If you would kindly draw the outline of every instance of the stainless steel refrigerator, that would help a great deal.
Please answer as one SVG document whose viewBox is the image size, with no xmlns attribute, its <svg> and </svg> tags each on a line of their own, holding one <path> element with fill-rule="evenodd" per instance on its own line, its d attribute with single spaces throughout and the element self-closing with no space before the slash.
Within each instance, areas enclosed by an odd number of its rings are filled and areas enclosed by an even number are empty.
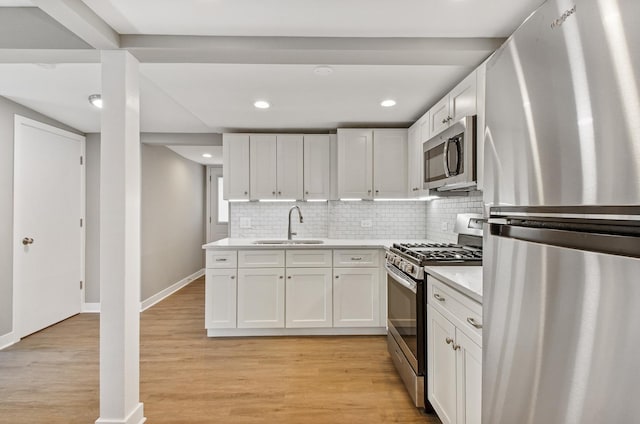
<svg viewBox="0 0 640 424">
<path fill-rule="evenodd" d="M 640 0 L 549 0 L 531 15 L 487 64 L 484 200 L 490 223 L 485 227 L 482 423 L 487 424 L 640 424 Z"/>
</svg>

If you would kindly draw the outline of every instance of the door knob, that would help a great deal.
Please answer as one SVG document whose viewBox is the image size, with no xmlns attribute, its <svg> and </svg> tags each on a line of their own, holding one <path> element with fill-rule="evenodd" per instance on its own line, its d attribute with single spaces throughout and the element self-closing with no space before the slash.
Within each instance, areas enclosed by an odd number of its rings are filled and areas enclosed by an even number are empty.
<svg viewBox="0 0 640 424">
<path fill-rule="evenodd" d="M 26 237 L 22 239 L 22 244 L 26 246 L 27 245 L 33 244 L 34 240 L 33 238 Z"/>
</svg>

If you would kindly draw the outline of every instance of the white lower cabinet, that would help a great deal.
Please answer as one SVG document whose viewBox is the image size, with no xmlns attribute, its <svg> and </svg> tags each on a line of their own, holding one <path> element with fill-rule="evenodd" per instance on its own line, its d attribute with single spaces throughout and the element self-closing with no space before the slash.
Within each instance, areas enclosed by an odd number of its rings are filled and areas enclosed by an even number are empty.
<svg viewBox="0 0 640 424">
<path fill-rule="evenodd" d="M 443 424 L 481 424 L 482 358 L 482 348 L 475 340 L 481 341 L 481 314 L 476 315 L 479 304 L 459 293 L 445 287 L 439 282 L 430 280 L 428 284 L 427 329 L 427 358 L 428 398 Z M 472 328 L 468 328 L 470 321 L 476 324 Z"/>
<path fill-rule="evenodd" d="M 207 269 L 205 279 L 206 282 L 205 287 L 206 298 L 205 303 L 205 324 L 207 328 L 236 328 L 236 281 L 237 271 L 234 267 L 233 269 Z"/>
<path fill-rule="evenodd" d="M 237 328 L 285 328 L 285 295 L 284 268 L 253 268 L 251 269 L 238 269 L 237 288 Z"/>
<path fill-rule="evenodd" d="M 286 291 L 286 328 L 332 327 L 333 323 L 332 310 L 333 301 L 332 296 L 332 275 L 331 268 L 287 268 Z"/>
<path fill-rule="evenodd" d="M 379 277 L 380 273 L 378 268 L 334 268 L 333 297 L 333 321 L 334 327 L 376 327 L 380 325 L 380 310 Z"/>
</svg>

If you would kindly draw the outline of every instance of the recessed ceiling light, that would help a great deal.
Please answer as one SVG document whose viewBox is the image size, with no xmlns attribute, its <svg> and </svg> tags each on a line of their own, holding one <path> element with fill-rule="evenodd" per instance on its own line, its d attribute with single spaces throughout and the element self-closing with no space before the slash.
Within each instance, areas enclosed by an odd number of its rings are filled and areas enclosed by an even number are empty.
<svg viewBox="0 0 640 424">
<path fill-rule="evenodd" d="M 389 99 L 382 101 L 381 104 L 382 107 L 392 107 L 396 105 L 396 101 L 391 99 Z"/>
<path fill-rule="evenodd" d="M 95 107 L 100 108 L 100 110 L 103 106 L 103 102 L 100 94 L 93 94 L 88 97 L 89 102 Z"/>
<path fill-rule="evenodd" d="M 266 109 L 270 107 L 270 104 L 266 101 L 260 100 L 253 103 L 256 108 L 262 109 Z"/>
<path fill-rule="evenodd" d="M 203 155 L 202 153 L 202 157 L 207 158 L 212 158 L 212 155 L 208 153 L 204 153 Z"/>
<path fill-rule="evenodd" d="M 324 76 L 331 75 L 329 74 L 333 73 L 333 69 L 330 66 L 322 65 L 314 68 L 313 73 L 316 75 L 320 76 Z"/>
</svg>

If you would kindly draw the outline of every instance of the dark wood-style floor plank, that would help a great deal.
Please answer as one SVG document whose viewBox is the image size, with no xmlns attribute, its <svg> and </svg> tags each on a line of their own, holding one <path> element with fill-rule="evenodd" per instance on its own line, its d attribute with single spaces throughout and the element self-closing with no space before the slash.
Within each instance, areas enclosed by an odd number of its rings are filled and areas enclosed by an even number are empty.
<svg viewBox="0 0 640 424">
<path fill-rule="evenodd" d="M 377 336 L 341 337 L 281 337 L 209 339 L 203 328 L 204 304 L 204 280 L 200 279 L 143 313 L 141 324 L 141 399 L 145 405 L 145 414 L 150 424 L 179 423 L 226 423 L 338 423 L 352 424 L 393 423 L 440 423 L 436 417 L 420 415 L 412 405 L 386 351 L 385 338 Z M 99 414 L 98 314 L 81 314 L 26 338 L 17 344 L 0 352 L 0 423 L 93 423 Z"/>
</svg>

